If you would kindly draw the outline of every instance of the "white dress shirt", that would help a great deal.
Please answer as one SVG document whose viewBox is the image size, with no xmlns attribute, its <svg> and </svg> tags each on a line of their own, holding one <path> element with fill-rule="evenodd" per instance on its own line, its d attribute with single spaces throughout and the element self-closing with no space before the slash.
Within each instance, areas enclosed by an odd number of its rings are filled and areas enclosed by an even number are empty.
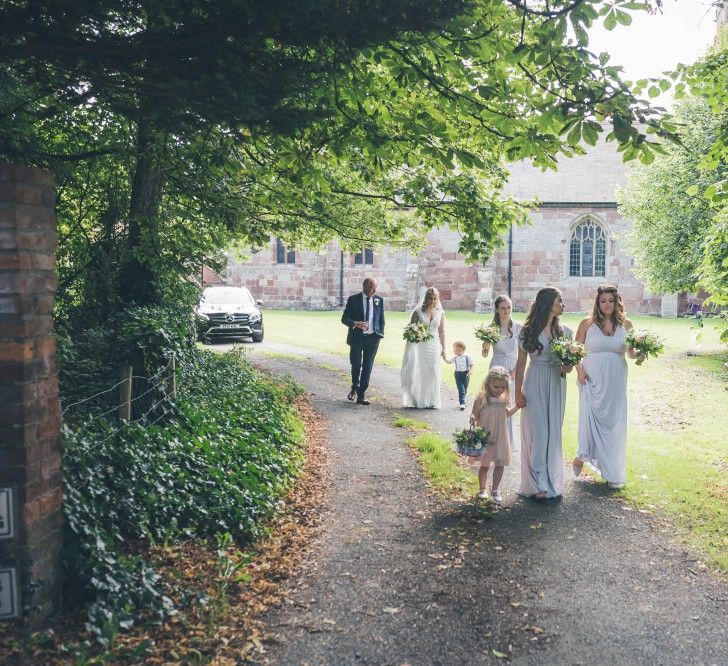
<svg viewBox="0 0 728 666">
<path fill-rule="evenodd" d="M 363 331 L 364 335 L 369 335 L 374 333 L 373 320 L 373 309 L 374 305 L 373 300 L 373 296 L 368 296 L 362 291 L 363 307 L 363 311 L 366 316 L 367 308 L 367 299 L 369 302 L 369 311 L 368 326 L 367 330 Z"/>
<path fill-rule="evenodd" d="M 455 355 L 450 359 L 446 359 L 446 362 L 455 364 L 455 371 L 460 372 L 468 371 L 473 365 L 472 359 L 466 353 L 461 355 Z"/>
</svg>

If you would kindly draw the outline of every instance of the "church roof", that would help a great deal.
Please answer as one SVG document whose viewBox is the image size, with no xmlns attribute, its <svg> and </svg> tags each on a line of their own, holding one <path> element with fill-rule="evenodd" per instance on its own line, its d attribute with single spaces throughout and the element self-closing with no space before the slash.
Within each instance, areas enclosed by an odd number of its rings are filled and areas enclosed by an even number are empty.
<svg viewBox="0 0 728 666">
<path fill-rule="evenodd" d="M 608 142 L 601 139 L 594 147 L 587 146 L 586 155 L 578 155 L 571 158 L 560 156 L 558 171 L 548 170 L 544 172 L 527 161 L 518 162 L 508 166 L 512 176 L 503 192 L 522 201 L 530 201 L 537 198 L 542 203 L 616 203 L 615 189 L 626 182 L 627 167 L 622 160 L 622 154 L 617 152 L 617 141 Z"/>
</svg>

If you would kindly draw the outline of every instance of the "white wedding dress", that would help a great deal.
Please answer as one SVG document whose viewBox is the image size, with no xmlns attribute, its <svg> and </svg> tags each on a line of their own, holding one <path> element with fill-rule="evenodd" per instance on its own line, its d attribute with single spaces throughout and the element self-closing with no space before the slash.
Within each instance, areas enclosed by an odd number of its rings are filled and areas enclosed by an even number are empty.
<svg viewBox="0 0 728 666">
<path fill-rule="evenodd" d="M 401 369 L 401 385 L 403 393 L 403 403 L 404 407 L 425 408 L 441 408 L 441 402 L 440 386 L 441 380 L 441 369 L 440 360 L 442 348 L 440 343 L 438 329 L 444 312 L 438 308 L 431 319 L 418 307 L 415 311 L 417 315 L 417 321 L 427 324 L 432 338 L 426 342 L 414 343 L 406 342 Z"/>
</svg>

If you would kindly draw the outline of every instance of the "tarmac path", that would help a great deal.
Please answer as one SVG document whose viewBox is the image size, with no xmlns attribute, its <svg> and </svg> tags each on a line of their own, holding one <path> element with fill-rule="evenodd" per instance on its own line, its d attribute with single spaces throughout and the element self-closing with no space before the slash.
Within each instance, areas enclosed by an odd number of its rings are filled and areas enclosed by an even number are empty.
<svg viewBox="0 0 728 666">
<path fill-rule="evenodd" d="M 308 554 L 299 576 L 285 583 L 290 588 L 283 604 L 269 613 L 266 664 L 391 664 L 396 665 L 513 663 L 518 664 L 728 664 L 728 585 L 701 565 L 698 554 L 675 541 L 665 520 L 638 512 L 592 480 L 573 480 L 569 466 L 563 499 L 540 503 L 517 497 L 518 454 L 503 479 L 504 507 L 489 518 L 473 510 L 471 505 L 442 498 L 430 489 L 406 440 L 412 434 L 392 425 L 394 414 L 401 413 L 431 423 L 432 430 L 449 438 L 454 429 L 465 425 L 468 412 L 459 412 L 455 392 L 444 388 L 442 410 L 402 410 L 397 370 L 376 364 L 372 376 L 371 407 L 359 406 L 347 401 L 349 367 L 347 358 L 284 345 L 264 343 L 246 346 L 255 365 L 275 374 L 289 373 L 310 392 L 315 410 L 327 421 L 333 468 L 323 527 Z"/>
</svg>

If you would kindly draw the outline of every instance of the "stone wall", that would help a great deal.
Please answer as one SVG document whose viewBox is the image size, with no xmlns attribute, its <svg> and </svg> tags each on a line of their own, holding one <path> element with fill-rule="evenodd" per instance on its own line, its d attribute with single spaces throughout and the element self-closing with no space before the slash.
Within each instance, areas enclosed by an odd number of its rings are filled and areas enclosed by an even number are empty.
<svg viewBox="0 0 728 666">
<path fill-rule="evenodd" d="M 438 287 L 445 308 L 484 311 L 490 310 L 495 295 L 507 293 L 508 259 L 507 243 L 486 265 L 466 265 L 464 257 L 458 253 L 459 234 L 447 229 L 438 229 L 428 234 L 428 244 L 419 255 L 388 249 L 375 251 L 373 264 L 366 267 L 354 264 L 353 254 L 345 253 L 342 261 L 338 244 L 332 242 L 320 253 L 307 251 L 297 252 L 295 264 L 276 264 L 276 240 L 244 262 L 230 261 L 227 277 L 228 284 L 248 286 L 256 299 L 262 299 L 266 307 L 302 309 L 334 309 L 340 307 L 341 279 L 343 274 L 343 298 L 359 290 L 364 277 L 372 275 L 377 277 L 381 294 L 386 298 L 388 309 L 401 310 L 409 309 L 418 301 L 425 287 Z M 627 310 L 633 312 L 659 314 L 661 310 L 661 297 L 647 293 L 631 271 L 635 261 L 621 249 L 620 236 L 629 229 L 629 223 L 621 218 L 614 204 L 585 205 L 562 204 L 542 206 L 531 214 L 533 224 L 513 229 L 512 295 L 516 309 L 525 310 L 540 287 L 550 285 L 562 288 L 568 311 L 586 311 L 591 309 L 596 287 L 606 282 L 618 285 L 624 297 Z M 569 277 L 568 252 L 571 227 L 579 218 L 588 213 L 599 219 L 608 235 L 606 277 L 590 278 Z"/>
<path fill-rule="evenodd" d="M 227 284 L 248 286 L 256 299 L 262 299 L 266 307 L 304 309 L 335 309 L 351 294 L 360 290 L 364 277 L 375 276 L 378 281 L 378 290 L 387 300 L 387 308 L 397 310 L 409 309 L 418 301 L 425 287 L 436 286 L 446 307 L 453 309 L 473 309 L 480 290 L 479 278 L 483 272 L 478 267 L 465 265 L 463 256 L 457 252 L 459 235 L 449 230 L 438 230 L 428 234 L 428 246 L 417 256 L 387 248 L 374 251 L 373 264 L 364 266 L 355 264 L 353 254 L 346 252 L 342 257 L 338 243 L 332 242 L 321 252 L 296 251 L 295 264 L 276 264 L 276 240 L 244 262 L 230 260 L 227 272 Z"/>
<path fill-rule="evenodd" d="M 543 206 L 530 214 L 534 224 L 513 229 L 512 292 L 515 310 L 527 310 L 538 289 L 544 286 L 558 286 L 562 291 L 567 311 L 587 312 L 592 309 L 597 285 L 607 283 L 619 286 L 627 312 L 661 314 L 661 297 L 646 292 L 642 284 L 633 274 L 634 259 L 623 251 L 619 238 L 631 228 L 628 222 L 621 217 L 614 205 L 584 206 L 562 204 L 558 206 Z M 607 235 L 606 275 L 602 277 L 569 277 L 569 243 L 573 226 L 587 213 L 600 221 Z M 493 259 L 494 289 L 495 293 L 507 293 L 507 275 L 508 253 L 505 249 L 498 252 Z"/>
<path fill-rule="evenodd" d="M 60 595 L 61 570 L 60 561 L 62 511 L 62 464 L 60 442 L 60 411 L 55 364 L 55 340 L 53 336 L 51 315 L 56 284 L 55 261 L 56 236 L 54 206 L 54 183 L 51 175 L 41 170 L 0 164 L 0 488 L 11 488 L 16 502 L 17 531 L 14 538 L 0 540 L 0 568 L 15 569 L 20 583 L 20 604 L 26 617 L 32 620 L 43 618 L 56 608 Z"/>
</svg>

